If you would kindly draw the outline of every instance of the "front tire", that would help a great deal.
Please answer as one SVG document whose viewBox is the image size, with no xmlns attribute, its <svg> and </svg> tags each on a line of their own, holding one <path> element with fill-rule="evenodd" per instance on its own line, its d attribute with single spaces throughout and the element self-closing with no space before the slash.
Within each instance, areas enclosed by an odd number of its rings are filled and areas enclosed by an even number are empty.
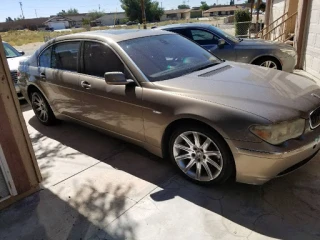
<svg viewBox="0 0 320 240">
<path fill-rule="evenodd" d="M 47 126 L 53 125 L 56 123 L 56 119 L 52 110 L 50 106 L 44 97 L 40 92 L 36 91 L 35 91 L 31 93 L 31 104 L 34 112 L 38 120 L 43 124 Z"/>
<path fill-rule="evenodd" d="M 253 64 L 260 66 L 262 66 L 268 68 L 280 70 L 282 69 L 282 67 L 278 60 L 275 59 L 271 57 L 263 57 L 255 61 L 254 62 Z"/>
<path fill-rule="evenodd" d="M 187 125 L 179 128 L 172 133 L 169 143 L 169 154 L 172 161 L 182 175 L 188 179 L 194 182 L 202 184 L 223 183 L 233 176 L 235 172 L 235 167 L 233 157 L 227 145 L 222 137 L 217 133 L 208 127 Z"/>
</svg>

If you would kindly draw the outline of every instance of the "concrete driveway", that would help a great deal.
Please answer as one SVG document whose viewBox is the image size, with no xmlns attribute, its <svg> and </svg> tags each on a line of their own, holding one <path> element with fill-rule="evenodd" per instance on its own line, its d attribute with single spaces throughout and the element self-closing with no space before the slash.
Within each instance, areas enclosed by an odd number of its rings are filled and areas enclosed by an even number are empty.
<svg viewBox="0 0 320 240">
<path fill-rule="evenodd" d="M 183 179 L 173 169 L 170 162 L 158 158 L 140 148 L 72 123 L 65 122 L 53 127 L 46 127 L 39 124 L 28 106 L 22 106 L 23 113 L 43 177 L 43 190 L 11 206 L 0 213 L 0 239 L 149 239 L 202 239 L 320 239 L 320 160 L 318 155 L 306 166 L 287 176 L 271 181 L 263 186 L 253 186 L 235 183 L 231 183 L 221 186 L 204 187 L 195 185 Z"/>
</svg>

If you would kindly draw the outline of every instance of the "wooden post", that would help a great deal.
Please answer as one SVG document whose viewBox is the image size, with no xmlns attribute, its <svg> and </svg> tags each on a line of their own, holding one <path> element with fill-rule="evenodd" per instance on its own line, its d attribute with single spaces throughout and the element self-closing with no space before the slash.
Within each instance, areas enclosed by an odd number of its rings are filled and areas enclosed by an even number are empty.
<svg viewBox="0 0 320 240">
<path fill-rule="evenodd" d="M 147 29 L 146 22 L 145 8 L 144 4 L 144 0 L 141 0 L 141 6 L 142 18 L 143 28 L 146 29 Z"/>
<path fill-rule="evenodd" d="M 305 31 L 306 25 L 305 27 L 306 22 L 307 14 L 308 9 L 311 2 L 310 0 L 299 0 L 298 7 L 298 12 L 295 30 L 294 46 L 297 52 L 297 63 L 296 68 L 301 69 L 303 68 L 303 60 L 304 60 L 302 56 L 305 50 L 303 46 L 305 37 Z"/>
<path fill-rule="evenodd" d="M 1 36 L 0 37 L 0 123 L 0 143 L 7 167 L 8 167 L 8 173 L 13 182 L 16 194 L 12 194 L 7 199 L 0 201 L 0 209 L 5 207 L 15 201 L 37 190 L 42 179 L 32 146 L 24 119 L 20 108 L 20 104 L 17 97 L 14 85 L 12 81 L 3 46 Z"/>
<path fill-rule="evenodd" d="M 265 24 L 266 32 L 270 31 L 269 30 L 270 18 L 272 7 L 272 0 L 266 0 L 266 4 L 265 19 L 264 26 Z"/>
<path fill-rule="evenodd" d="M 250 11 L 251 20 L 252 22 L 253 12 L 253 11 L 255 0 L 251 0 L 251 13 Z"/>
<path fill-rule="evenodd" d="M 260 12 L 259 8 L 261 3 L 261 0 L 258 0 L 257 2 L 256 9 L 257 13 L 256 20 L 256 33 L 260 32 L 259 31 L 259 10 Z"/>
</svg>

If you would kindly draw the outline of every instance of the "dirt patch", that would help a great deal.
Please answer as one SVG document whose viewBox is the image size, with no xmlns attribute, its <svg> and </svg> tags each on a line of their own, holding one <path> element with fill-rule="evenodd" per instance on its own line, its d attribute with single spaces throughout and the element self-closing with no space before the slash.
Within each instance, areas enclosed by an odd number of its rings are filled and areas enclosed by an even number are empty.
<svg viewBox="0 0 320 240">
<path fill-rule="evenodd" d="M 13 46 L 20 51 L 24 51 L 25 53 L 25 55 L 30 55 L 34 53 L 43 43 L 44 45 L 44 42 L 37 42 L 33 43 L 30 43 L 19 46 Z"/>
</svg>

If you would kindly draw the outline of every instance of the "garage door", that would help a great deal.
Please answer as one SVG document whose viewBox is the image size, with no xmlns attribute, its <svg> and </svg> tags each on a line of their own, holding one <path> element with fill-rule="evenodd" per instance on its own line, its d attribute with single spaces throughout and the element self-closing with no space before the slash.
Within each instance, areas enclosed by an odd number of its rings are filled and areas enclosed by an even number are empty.
<svg viewBox="0 0 320 240">
<path fill-rule="evenodd" d="M 310 17 L 310 23 L 309 30 L 306 35 L 306 53 L 304 63 L 304 70 L 305 70 L 316 77 L 320 79 L 320 1 L 314 1 L 316 0 L 312 1 L 311 9 L 309 17 Z"/>
<path fill-rule="evenodd" d="M 53 23 L 49 24 L 51 25 L 51 29 L 52 28 L 55 30 L 65 29 L 65 24 L 63 23 L 64 22 L 60 23 L 56 22 L 58 23 Z"/>
</svg>

